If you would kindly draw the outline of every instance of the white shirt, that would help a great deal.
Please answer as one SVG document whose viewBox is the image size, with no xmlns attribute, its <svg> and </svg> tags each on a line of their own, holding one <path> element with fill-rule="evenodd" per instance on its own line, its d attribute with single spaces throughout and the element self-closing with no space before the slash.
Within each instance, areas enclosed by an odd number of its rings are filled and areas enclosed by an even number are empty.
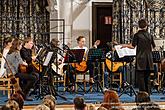
<svg viewBox="0 0 165 110">
<path fill-rule="evenodd" d="M 5 49 L 4 47 L 3 53 L 3 57 L 2 56 L 1 62 L 0 75 L 1 78 L 6 72 L 6 69 L 4 67 L 5 62 L 6 62 L 4 58 L 3 58 L 4 56 L 6 59 L 7 54 L 9 51 L 9 49 Z"/>
<path fill-rule="evenodd" d="M 85 47 L 81 48 L 78 46 L 77 46 L 72 49 L 85 49 L 85 53 L 87 53 L 88 49 L 88 48 L 84 46 Z"/>
</svg>

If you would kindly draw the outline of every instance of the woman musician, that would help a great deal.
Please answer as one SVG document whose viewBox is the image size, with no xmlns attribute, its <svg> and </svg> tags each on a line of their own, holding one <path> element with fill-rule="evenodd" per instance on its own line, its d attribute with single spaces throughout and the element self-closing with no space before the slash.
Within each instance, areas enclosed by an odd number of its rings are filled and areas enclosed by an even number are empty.
<svg viewBox="0 0 165 110">
<path fill-rule="evenodd" d="M 82 69 L 81 67 L 83 67 L 84 70 L 89 70 L 90 79 L 89 82 L 93 84 L 94 82 L 94 77 L 93 79 L 94 75 L 94 66 L 92 62 L 85 62 L 87 55 L 87 53 L 88 49 L 85 45 L 86 40 L 84 36 L 80 36 L 76 39 L 77 41 L 77 43 L 78 45 L 72 49 L 85 49 L 85 52 L 83 61 L 78 64 L 76 64 L 70 65 L 70 71 L 67 71 L 66 73 L 66 77 L 67 81 L 65 82 L 69 82 L 68 78 L 69 80 L 70 78 L 70 84 L 68 84 L 72 86 L 71 89 L 73 92 L 74 90 L 75 78 L 73 77 L 74 73 L 74 69 L 77 69 L 79 72 L 78 68 L 80 67 L 80 69 Z M 94 45 L 93 48 L 98 48 L 96 47 L 100 44 L 100 40 L 97 40 Z"/>
<path fill-rule="evenodd" d="M 19 70 L 19 68 L 18 70 L 20 64 L 25 65 L 27 65 L 27 63 L 23 61 L 20 55 L 20 49 L 22 48 L 22 44 L 20 40 L 16 38 L 15 38 L 13 42 L 12 41 L 12 45 L 6 57 L 7 62 L 5 63 L 5 67 L 9 77 L 13 75 L 15 75 L 15 77 L 19 77 L 21 82 L 23 80 L 29 82 L 25 85 L 22 85 L 20 82 L 21 87 L 23 90 L 24 96 L 23 96 L 25 100 L 27 99 L 26 94 L 27 96 L 26 91 L 27 93 L 30 89 L 29 88 L 31 88 L 31 86 L 35 80 L 33 82 L 33 78 L 32 80 L 30 76 L 30 78 L 25 76 L 27 76 L 27 75 L 23 73 L 20 73 Z M 23 87 L 24 87 L 28 88 L 29 89 L 24 89 Z M 8 66 L 7 64 L 8 62 Z M 12 70 L 12 74 L 11 72 Z"/>
</svg>

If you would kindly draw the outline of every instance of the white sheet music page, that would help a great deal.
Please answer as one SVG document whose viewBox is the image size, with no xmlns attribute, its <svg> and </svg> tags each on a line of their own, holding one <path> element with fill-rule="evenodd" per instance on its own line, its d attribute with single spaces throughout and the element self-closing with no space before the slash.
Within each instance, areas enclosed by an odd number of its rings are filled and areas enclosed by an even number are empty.
<svg viewBox="0 0 165 110">
<path fill-rule="evenodd" d="M 120 59 L 121 58 L 125 56 L 136 56 L 136 48 L 132 49 L 125 47 L 127 48 L 120 48 L 123 46 L 119 45 L 116 45 L 115 48 L 116 51 Z"/>
<path fill-rule="evenodd" d="M 48 52 L 48 53 L 45 60 L 43 64 L 43 66 L 48 66 L 49 63 L 53 54 L 53 52 Z"/>
</svg>

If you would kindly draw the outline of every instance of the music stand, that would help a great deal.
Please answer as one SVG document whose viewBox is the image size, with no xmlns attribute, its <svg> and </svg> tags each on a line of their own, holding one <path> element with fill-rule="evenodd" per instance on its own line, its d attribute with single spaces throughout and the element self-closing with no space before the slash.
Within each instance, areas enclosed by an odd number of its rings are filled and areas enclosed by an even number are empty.
<svg viewBox="0 0 165 110">
<path fill-rule="evenodd" d="M 129 63 L 130 67 L 130 85 L 128 82 L 124 82 L 123 86 L 124 85 L 123 89 L 124 88 L 123 90 L 119 96 L 119 97 L 123 95 L 125 93 L 126 93 L 127 90 L 130 89 L 130 93 L 129 91 L 130 94 L 127 95 L 132 96 L 134 95 L 132 94 L 133 92 L 136 97 L 136 93 L 133 87 L 132 82 L 132 70 L 133 72 L 132 65 L 132 61 L 133 61 L 135 56 L 126 56 L 122 58 L 121 59 L 121 60 L 118 61 L 124 60 L 121 62 L 124 62 Z M 124 68 L 124 67 L 123 66 L 123 68 Z M 120 59 L 120 58 L 119 58 L 119 59 Z"/>
<path fill-rule="evenodd" d="M 70 72 L 70 63 L 76 63 L 74 64 L 82 62 L 84 55 L 85 49 L 69 49 L 67 52 L 65 57 L 64 58 L 64 63 L 67 63 L 67 70 L 69 74 Z M 76 68 L 74 68 L 74 72 L 76 73 L 77 72 Z M 80 85 L 78 85 L 81 89 L 82 89 Z"/>
<path fill-rule="evenodd" d="M 88 56 L 88 60 L 86 61 L 91 62 L 96 62 L 98 64 L 97 71 L 98 72 L 96 76 L 94 77 L 97 77 L 97 81 L 96 79 L 94 84 L 98 85 L 97 86 L 97 92 L 98 90 L 98 86 L 101 91 L 103 94 L 103 88 L 100 81 L 101 74 L 100 71 L 100 63 L 103 62 L 104 62 L 105 58 L 105 50 L 103 49 L 99 49 L 91 48 L 90 50 L 89 48 Z M 91 90 L 91 86 L 90 88 L 87 92 L 87 93 Z"/>
<path fill-rule="evenodd" d="M 64 59 L 64 63 L 78 63 L 82 61 L 83 59 L 84 54 L 85 50 L 86 49 L 71 49 L 69 50 L 68 50 L 66 55 Z"/>
<path fill-rule="evenodd" d="M 48 80 L 49 78 L 48 85 L 48 91 L 46 92 L 49 92 L 45 94 L 50 94 L 56 97 L 57 96 L 58 96 L 63 99 L 66 100 L 67 100 L 66 97 L 63 96 L 57 93 L 54 86 L 53 81 L 52 77 L 53 78 L 55 77 L 52 75 L 52 71 L 51 66 L 52 62 L 56 59 L 54 57 L 57 52 L 53 51 L 49 51 L 51 52 L 48 52 L 45 60 L 43 64 L 44 70 L 45 75 L 47 72 L 48 76 Z"/>
</svg>

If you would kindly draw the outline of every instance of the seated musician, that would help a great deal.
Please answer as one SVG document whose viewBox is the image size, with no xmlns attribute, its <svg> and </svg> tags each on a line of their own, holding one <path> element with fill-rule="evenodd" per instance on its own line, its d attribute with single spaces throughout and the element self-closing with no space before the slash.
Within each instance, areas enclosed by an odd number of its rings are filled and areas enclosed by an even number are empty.
<svg viewBox="0 0 165 110">
<path fill-rule="evenodd" d="M 77 40 L 78 46 L 77 46 L 72 49 L 85 49 L 85 52 L 83 60 L 84 60 L 88 59 L 85 57 L 87 57 L 87 53 L 88 49 L 85 45 L 86 40 L 84 36 L 80 36 L 75 40 Z M 76 78 L 73 77 L 74 73 L 74 69 L 78 69 L 76 67 L 70 66 L 70 73 L 68 72 L 66 73 L 67 77 L 66 75 L 67 78 L 65 79 L 68 79 L 69 76 L 70 82 L 72 85 L 72 90 L 74 90 L 74 86 L 75 80 L 74 79 Z M 90 80 L 89 81 L 90 83 L 94 83 L 94 64 L 93 66 L 92 62 L 87 62 L 87 70 L 89 70 Z M 100 44 L 100 40 L 99 40 L 95 43 L 94 48 L 97 48 L 97 44 L 98 46 Z M 69 81 L 65 81 L 67 82 Z"/>
<path fill-rule="evenodd" d="M 109 53 L 108 51 L 108 56 L 107 57 L 111 56 L 109 57 L 111 58 L 106 59 L 106 63 L 107 67 L 109 70 L 110 73 L 112 69 L 112 72 L 117 72 L 122 73 L 123 78 L 122 81 L 123 79 L 123 83 L 124 85 L 122 86 L 126 86 L 125 83 L 126 85 L 125 81 L 126 83 L 126 67 L 125 62 L 123 65 L 123 62 L 115 62 L 111 60 L 113 59 L 114 61 L 117 57 L 117 54 L 115 54 L 115 50 L 114 46 L 119 44 L 115 41 L 111 41 L 113 42 L 107 43 L 109 51 L 111 52 Z M 108 77 L 109 76 L 105 77 L 105 81 L 106 81 L 105 83 L 106 85 L 108 80 L 106 80 Z M 107 75 L 109 74 L 104 74 Z"/>
<path fill-rule="evenodd" d="M 12 43 L 14 39 L 12 37 L 8 37 L 4 39 L 4 44 L 3 42 L 4 46 L 3 52 L 2 56 L 3 54 L 2 60 L 1 58 L 1 63 L 0 76 L 1 77 L 5 76 L 6 71 L 4 67 L 5 61 L 5 59 L 3 57 L 7 58 L 6 57 L 7 53 L 9 52 L 10 48 L 12 45 Z"/>
<path fill-rule="evenodd" d="M 32 61 L 35 61 L 36 57 L 37 56 L 32 56 L 32 55 L 33 39 L 29 37 L 25 38 L 23 47 L 22 48 L 20 51 L 21 58 L 28 64 L 26 71 L 26 73 L 24 74 L 20 74 L 20 77 L 24 80 L 26 80 L 24 83 L 27 85 L 22 87 L 24 87 L 23 90 L 24 94 L 27 96 L 31 88 L 33 88 L 33 87 L 37 81 L 38 81 L 39 77 L 38 73 L 36 73 L 32 63 Z"/>
<path fill-rule="evenodd" d="M 25 76 L 24 75 L 23 73 L 19 73 L 19 72 L 18 68 L 20 64 L 25 65 L 27 65 L 27 63 L 23 61 L 20 55 L 20 49 L 22 48 L 22 44 L 20 40 L 16 38 L 15 38 L 13 42 L 12 41 L 12 45 L 6 57 L 7 63 L 6 61 L 5 66 L 7 73 L 7 75 L 10 77 L 14 75 L 16 76 L 14 77 L 19 77 L 21 80 L 21 76 Z M 24 87 L 28 87 L 28 85 L 24 85 Z M 29 78 L 29 83 L 32 79 Z"/>
</svg>

